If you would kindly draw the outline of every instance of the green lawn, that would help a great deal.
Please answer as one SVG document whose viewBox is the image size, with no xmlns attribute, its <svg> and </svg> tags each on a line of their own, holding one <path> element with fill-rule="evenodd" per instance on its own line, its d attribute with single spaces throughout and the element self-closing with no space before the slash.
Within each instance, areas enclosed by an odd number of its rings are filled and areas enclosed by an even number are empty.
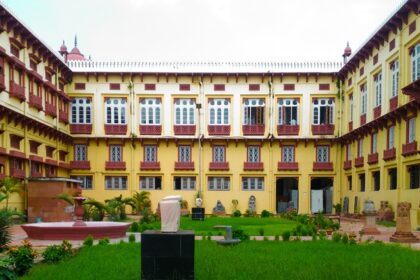
<svg viewBox="0 0 420 280">
<path fill-rule="evenodd" d="M 216 225 L 230 225 L 234 228 L 239 228 L 244 230 L 244 232 L 251 236 L 259 234 L 260 229 L 264 229 L 264 235 L 269 235 L 271 236 L 278 235 L 287 230 L 292 230 L 297 224 L 297 222 L 277 217 L 265 218 L 256 217 L 254 218 L 236 217 L 238 218 L 224 217 L 206 217 L 204 221 L 192 221 L 190 217 L 181 217 L 181 229 L 188 230 L 194 230 L 196 235 L 209 235 L 210 232 L 213 235 L 223 235 L 225 231 L 212 228 Z M 160 229 L 160 221 L 149 225 L 155 229 Z"/>
<path fill-rule="evenodd" d="M 256 279 L 260 280 L 267 279 L 338 279 L 342 280 L 349 279 L 419 279 L 420 267 L 420 252 L 397 246 L 380 244 L 348 245 L 339 244 L 328 241 L 306 242 L 252 241 L 245 242 L 233 247 L 222 247 L 211 241 L 197 241 L 195 260 L 196 279 L 200 280 L 205 279 Z M 140 244 L 120 244 L 118 245 L 98 246 L 82 249 L 78 256 L 57 265 L 49 265 L 43 264 L 35 265 L 28 276 L 22 279 L 40 279 L 84 280 L 97 279 L 103 280 L 112 279 L 139 279 L 140 271 Z"/>
</svg>

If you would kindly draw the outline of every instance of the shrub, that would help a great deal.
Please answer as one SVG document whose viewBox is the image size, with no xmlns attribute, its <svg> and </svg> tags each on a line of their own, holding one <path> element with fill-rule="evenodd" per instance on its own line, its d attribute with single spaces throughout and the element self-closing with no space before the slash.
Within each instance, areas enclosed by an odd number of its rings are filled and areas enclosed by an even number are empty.
<svg viewBox="0 0 420 280">
<path fill-rule="evenodd" d="M 259 234 L 260 236 L 264 236 L 264 229 L 262 228 L 259 229 Z"/>
<path fill-rule="evenodd" d="M 275 241 L 279 241 L 279 236 L 277 233 L 274 238 Z"/>
<path fill-rule="evenodd" d="M 296 216 L 296 220 L 297 222 L 302 224 L 307 225 L 310 223 L 310 217 L 308 215 L 304 214 L 305 215 L 298 215 Z"/>
<path fill-rule="evenodd" d="M 130 234 L 128 239 L 129 243 L 133 243 L 137 240 L 136 239 L 134 234 Z"/>
<path fill-rule="evenodd" d="M 245 233 L 242 229 L 233 229 L 232 232 L 232 238 L 236 239 L 240 239 L 241 241 L 245 241 L 250 239 L 249 235 Z"/>
<path fill-rule="evenodd" d="M 103 239 L 99 240 L 98 245 L 107 245 L 111 242 L 110 241 L 109 237 L 104 237 Z"/>
<path fill-rule="evenodd" d="M 312 234 L 312 241 L 317 241 L 317 236 L 316 232 Z"/>
<path fill-rule="evenodd" d="M 342 237 L 341 233 L 337 232 L 333 232 L 332 237 L 332 241 L 338 243 L 340 242 Z"/>
<path fill-rule="evenodd" d="M 8 254 L 12 264 L 14 267 L 14 272 L 19 276 L 26 274 L 33 265 L 34 261 L 34 259 L 37 255 L 35 251 L 33 250 L 32 246 L 29 242 L 25 241 L 24 240 L 23 245 L 24 246 L 10 248 Z"/>
<path fill-rule="evenodd" d="M 241 214 L 240 210 L 235 210 L 234 212 L 233 210 L 232 217 L 241 217 L 242 214 Z"/>
<path fill-rule="evenodd" d="M 71 256 L 72 254 L 72 244 L 67 241 L 65 239 L 61 245 L 56 245 L 48 246 L 42 254 L 43 258 L 44 258 L 44 262 L 49 263 L 56 263 L 62 260 Z"/>
<path fill-rule="evenodd" d="M 7 247 L 8 243 L 11 241 L 11 237 L 9 229 L 12 224 L 13 224 L 13 217 L 15 216 L 21 219 L 23 215 L 15 211 L 6 208 L 2 208 L 1 210 L 0 208 L 0 252 L 4 251 Z"/>
<path fill-rule="evenodd" d="M 347 234 L 348 233 L 344 233 L 341 240 L 343 244 L 348 244 L 349 240 L 349 238 Z"/>
<path fill-rule="evenodd" d="M 291 232 L 289 231 L 285 231 L 282 233 L 282 237 L 283 241 L 288 241 L 290 240 Z"/>
<path fill-rule="evenodd" d="M 272 213 L 267 210 L 263 210 L 261 213 L 261 217 L 264 218 L 271 217 L 272 215 Z"/>
<path fill-rule="evenodd" d="M 327 235 L 325 230 L 321 230 L 320 232 L 319 230 L 319 239 L 322 240 L 326 240 Z"/>
<path fill-rule="evenodd" d="M 0 279 L 8 280 L 12 280 L 17 279 L 17 275 L 15 273 L 13 269 L 13 264 L 10 258 L 3 258 L 5 259 L 0 259 Z"/>
<path fill-rule="evenodd" d="M 244 214 L 243 216 L 246 217 L 255 217 L 256 213 L 252 211 L 249 209 L 247 209 Z"/>
<path fill-rule="evenodd" d="M 263 240 L 265 241 L 269 241 L 268 237 L 264 237 Z"/>
<path fill-rule="evenodd" d="M 93 244 L 93 242 L 94 240 L 92 235 L 88 235 L 85 239 L 83 243 L 83 246 L 92 246 Z"/>
<path fill-rule="evenodd" d="M 139 224 L 137 222 L 133 222 L 131 225 L 130 230 L 132 232 L 139 232 Z"/>
</svg>

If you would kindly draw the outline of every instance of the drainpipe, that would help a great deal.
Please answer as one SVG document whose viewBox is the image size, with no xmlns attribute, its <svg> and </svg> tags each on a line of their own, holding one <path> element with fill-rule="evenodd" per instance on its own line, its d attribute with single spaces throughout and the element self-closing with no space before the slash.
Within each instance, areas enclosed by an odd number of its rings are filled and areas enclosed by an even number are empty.
<svg viewBox="0 0 420 280">
<path fill-rule="evenodd" d="M 269 150 L 269 174 L 268 178 L 269 182 L 269 206 L 272 211 L 273 209 L 273 203 L 272 199 L 273 195 L 273 179 L 274 181 L 273 172 L 273 156 L 271 143 L 273 136 L 273 125 L 274 121 L 273 112 L 274 97 L 273 92 L 273 85 L 272 76 L 269 76 L 268 84 L 269 90 L 269 121 L 268 120 L 269 126 L 268 144 Z M 274 210 L 276 210 L 275 205 L 274 206 Z"/>
<path fill-rule="evenodd" d="M 135 154 L 134 150 L 135 148 L 134 139 L 136 135 L 135 114 L 135 103 L 134 84 L 130 77 L 128 86 L 130 99 L 129 97 L 130 105 L 130 118 L 131 122 L 130 137 L 132 141 L 131 146 L 132 151 L 131 154 L 131 172 L 129 173 L 133 174 L 134 172 L 134 160 Z M 129 185 L 134 186 L 137 185 L 134 183 Z M 131 190 L 132 192 L 132 188 L 131 186 Z"/>
<path fill-rule="evenodd" d="M 204 96 L 203 82 L 202 77 L 199 77 L 199 99 L 200 103 L 195 104 L 198 111 L 198 120 L 197 118 L 198 124 L 198 133 L 199 131 L 198 140 L 198 150 L 199 148 L 198 155 L 198 184 L 198 190 L 201 194 L 202 192 L 202 144 L 201 142 L 203 134 L 202 131 L 202 127 L 201 120 L 202 122 L 201 114 L 201 110 L 203 103 L 203 94 Z"/>
</svg>

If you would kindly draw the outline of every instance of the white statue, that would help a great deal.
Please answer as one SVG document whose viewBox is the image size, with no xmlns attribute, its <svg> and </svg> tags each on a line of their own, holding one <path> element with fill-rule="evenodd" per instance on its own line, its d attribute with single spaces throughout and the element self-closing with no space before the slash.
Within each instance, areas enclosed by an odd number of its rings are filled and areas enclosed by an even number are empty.
<svg viewBox="0 0 420 280">
<path fill-rule="evenodd" d="M 161 220 L 161 232 L 178 232 L 180 225 L 180 202 L 183 198 L 179 195 L 175 195 L 173 196 L 169 196 L 165 197 L 159 202 L 160 206 Z"/>
</svg>

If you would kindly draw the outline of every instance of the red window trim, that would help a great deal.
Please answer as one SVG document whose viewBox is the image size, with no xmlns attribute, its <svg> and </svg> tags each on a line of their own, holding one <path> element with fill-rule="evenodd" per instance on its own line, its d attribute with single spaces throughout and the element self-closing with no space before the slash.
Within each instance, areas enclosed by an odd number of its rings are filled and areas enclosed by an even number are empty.
<svg viewBox="0 0 420 280">
<path fill-rule="evenodd" d="M 222 162 L 227 162 L 227 154 L 226 156 L 227 145 L 225 144 L 214 144 L 210 145 L 212 146 L 212 162 L 216 162 L 214 156 L 215 156 L 214 149 L 215 146 L 219 147 L 223 147 L 224 151 L 224 161 Z"/>
<path fill-rule="evenodd" d="M 120 163 L 121 162 L 125 161 L 123 159 L 123 145 L 121 144 L 109 144 L 109 161 L 113 161 L 111 159 L 111 149 L 114 145 L 114 147 L 117 146 L 121 147 L 121 159 Z"/>
<path fill-rule="evenodd" d="M 180 160 L 180 147 L 183 146 L 189 146 L 190 148 L 190 161 L 188 162 L 193 162 L 192 157 L 193 159 L 192 151 L 193 153 L 193 148 L 192 150 L 193 145 L 191 144 L 181 144 L 183 143 L 177 145 L 178 150 L 177 148 L 178 152 L 178 162 L 182 162 Z"/>
<path fill-rule="evenodd" d="M 146 162 L 146 157 L 145 159 L 146 153 L 145 151 L 146 147 L 147 146 L 154 146 L 155 148 L 155 162 L 158 162 L 158 145 L 156 144 L 143 144 L 143 161 Z"/>
<path fill-rule="evenodd" d="M 259 158 L 257 162 L 261 162 L 261 145 L 259 144 L 248 144 L 246 145 L 247 149 L 247 153 L 246 162 L 248 162 L 249 156 L 249 150 L 248 148 L 252 146 L 253 147 L 258 147 L 259 149 Z"/>
</svg>

